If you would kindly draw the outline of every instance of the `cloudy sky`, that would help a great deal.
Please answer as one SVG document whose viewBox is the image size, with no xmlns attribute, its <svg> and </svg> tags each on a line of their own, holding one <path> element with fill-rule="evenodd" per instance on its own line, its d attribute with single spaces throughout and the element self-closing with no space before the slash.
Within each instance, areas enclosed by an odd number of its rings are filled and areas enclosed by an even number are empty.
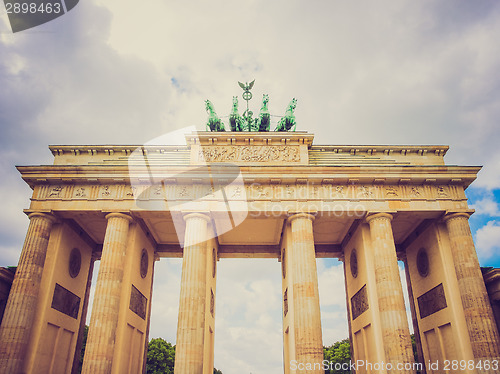
<svg viewBox="0 0 500 374">
<path fill-rule="evenodd" d="M 140 144 L 170 131 L 192 125 L 203 128 L 206 117 L 203 100 L 210 98 L 221 116 L 230 111 L 232 96 L 242 93 L 236 82 L 255 80 L 254 95 L 270 94 L 270 112 L 281 115 L 292 96 L 297 98 L 298 129 L 316 134 L 315 144 L 448 144 L 447 164 L 484 165 L 476 182 L 467 190 L 470 204 L 477 210 L 470 221 L 482 266 L 500 266 L 500 130 L 500 3 L 496 0 L 349 1 L 303 0 L 246 1 L 82 0 L 71 12 L 49 23 L 13 35 L 4 9 L 0 10 L 0 192 L 3 202 L 0 212 L 0 266 L 17 264 L 28 221 L 21 211 L 28 206 L 30 191 L 13 166 L 52 163 L 48 144 Z M 274 260 L 220 260 L 218 276 L 215 365 L 226 373 L 282 373 L 281 318 L 279 263 Z M 157 265 L 151 334 L 175 342 L 180 272 L 180 260 L 162 260 Z M 342 271 L 336 260 L 318 260 L 325 346 L 347 336 Z"/>
</svg>

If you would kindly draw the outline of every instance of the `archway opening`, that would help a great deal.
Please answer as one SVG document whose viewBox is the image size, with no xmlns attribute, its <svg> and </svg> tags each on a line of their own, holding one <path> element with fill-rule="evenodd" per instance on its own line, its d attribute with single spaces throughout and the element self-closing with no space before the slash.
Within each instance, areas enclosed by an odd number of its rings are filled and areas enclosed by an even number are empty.
<svg viewBox="0 0 500 374">
<path fill-rule="evenodd" d="M 319 288 L 321 315 L 322 330 L 323 346 L 327 347 L 339 341 L 349 338 L 346 297 L 343 263 L 335 258 L 317 258 L 318 284 Z"/>
<path fill-rule="evenodd" d="M 218 264 L 215 328 L 215 366 L 225 374 L 256 373 L 283 374 L 282 305 L 281 296 L 282 291 L 281 270 L 281 265 L 276 259 L 234 258 L 222 258 Z"/>
</svg>

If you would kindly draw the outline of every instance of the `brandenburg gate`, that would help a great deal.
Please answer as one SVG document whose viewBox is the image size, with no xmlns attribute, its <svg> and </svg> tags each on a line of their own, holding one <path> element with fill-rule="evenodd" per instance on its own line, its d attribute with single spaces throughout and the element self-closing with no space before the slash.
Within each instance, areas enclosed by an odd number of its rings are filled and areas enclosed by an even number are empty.
<svg viewBox="0 0 500 374">
<path fill-rule="evenodd" d="M 155 261 L 165 257 L 183 257 L 175 368 L 176 374 L 213 373 L 217 261 L 233 257 L 275 258 L 281 262 L 282 281 L 284 373 L 322 373 L 323 349 L 316 258 L 339 258 L 344 265 L 347 310 L 353 359 L 373 364 L 357 368 L 357 373 L 416 373 L 398 263 L 404 260 L 412 317 L 420 361 L 427 373 L 499 373 L 483 363 L 499 359 L 500 339 L 482 277 L 468 222 L 471 212 L 464 191 L 473 182 L 480 167 L 445 165 L 446 146 L 351 146 L 313 145 L 313 134 L 305 132 L 214 132 L 187 133 L 185 145 L 103 146 L 51 146 L 54 165 L 18 167 L 24 181 L 34 190 L 27 213 L 30 222 L 0 332 L 0 373 L 74 373 L 78 364 L 94 262 L 100 260 L 82 373 L 144 373 Z M 455 360 L 468 363 L 464 369 L 444 371 L 445 362 Z M 439 368 L 426 366 L 439 361 Z"/>
</svg>

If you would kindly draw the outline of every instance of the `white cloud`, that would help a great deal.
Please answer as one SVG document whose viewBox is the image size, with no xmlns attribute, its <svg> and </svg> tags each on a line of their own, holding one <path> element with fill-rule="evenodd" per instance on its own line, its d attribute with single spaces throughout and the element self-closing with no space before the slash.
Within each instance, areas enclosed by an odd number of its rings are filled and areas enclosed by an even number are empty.
<svg viewBox="0 0 500 374">
<path fill-rule="evenodd" d="M 345 308 L 346 301 L 343 264 L 340 262 L 329 267 L 324 259 L 317 259 L 318 267 L 318 278 L 320 298 L 321 306 L 336 306 Z"/>
<path fill-rule="evenodd" d="M 490 195 L 492 196 L 488 196 L 481 199 L 470 205 L 471 208 L 476 210 L 477 215 L 478 214 L 485 215 L 493 216 L 491 217 L 499 216 L 500 214 L 499 206 L 497 201 L 495 201 L 494 196 Z"/>
<path fill-rule="evenodd" d="M 478 255 L 480 259 L 489 259 L 500 253 L 500 221 L 489 221 L 486 225 L 480 228 L 476 232 L 476 248 Z"/>
</svg>

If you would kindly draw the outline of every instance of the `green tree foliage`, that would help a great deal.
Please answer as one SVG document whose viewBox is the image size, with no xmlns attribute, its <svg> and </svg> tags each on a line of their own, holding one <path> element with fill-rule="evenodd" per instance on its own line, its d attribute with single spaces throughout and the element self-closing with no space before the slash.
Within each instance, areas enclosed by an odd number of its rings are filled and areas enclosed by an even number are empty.
<svg viewBox="0 0 500 374">
<path fill-rule="evenodd" d="M 335 370 L 336 363 L 338 367 L 341 367 L 341 364 L 346 363 L 348 368 L 351 359 L 350 348 L 350 344 L 349 339 L 345 339 L 335 343 L 329 347 L 324 347 L 324 360 L 328 361 L 330 369 L 325 370 L 325 374 L 347 374 L 351 372 L 349 370 L 345 371 L 341 370 Z"/>
<path fill-rule="evenodd" d="M 80 357 L 78 369 L 78 373 L 81 373 L 83 365 L 83 361 L 85 350 L 88 333 L 88 325 L 85 325 L 84 328 L 82 343 L 82 345 Z"/>
<path fill-rule="evenodd" d="M 350 349 L 350 344 L 349 339 L 345 339 L 335 343 L 329 347 L 324 347 L 324 360 L 328 361 L 330 368 L 335 368 L 335 364 L 340 364 L 339 367 L 340 367 L 342 363 L 350 363 L 351 358 Z M 417 353 L 417 349 L 416 342 L 414 334 L 411 335 L 411 340 L 415 362 L 419 362 Z M 332 369 L 334 370 L 327 369 L 329 370 L 325 370 L 325 374 L 347 374 L 351 372 L 349 371 L 338 370 Z"/>
<path fill-rule="evenodd" d="M 146 368 L 148 374 L 174 374 L 175 350 L 175 346 L 161 338 L 154 338 L 148 344 L 148 348 Z M 83 338 L 81 354 L 78 373 L 81 373 L 87 338 L 88 332 L 88 326 L 85 326 Z M 223 372 L 214 368 L 213 374 L 221 374 Z"/>
<path fill-rule="evenodd" d="M 415 336 L 414 334 L 411 334 L 411 340 L 413 353 L 415 362 L 417 362 L 419 361 L 418 358 L 417 348 Z"/>
<path fill-rule="evenodd" d="M 174 374 L 175 347 L 161 338 L 150 339 L 150 342 L 148 343 L 147 364 L 147 374 Z"/>
<path fill-rule="evenodd" d="M 415 336 L 414 334 L 411 334 L 411 340 L 413 352 L 415 362 L 417 363 L 421 362 L 420 361 L 418 356 L 417 347 Z M 417 374 L 419 374 L 421 373 L 418 369 L 417 372 Z"/>
<path fill-rule="evenodd" d="M 175 350 L 175 346 L 161 338 L 157 338 L 155 339 L 151 339 L 148 344 L 147 363 L 147 374 L 174 374 Z M 222 372 L 214 368 L 213 374 L 222 374 Z"/>
</svg>

